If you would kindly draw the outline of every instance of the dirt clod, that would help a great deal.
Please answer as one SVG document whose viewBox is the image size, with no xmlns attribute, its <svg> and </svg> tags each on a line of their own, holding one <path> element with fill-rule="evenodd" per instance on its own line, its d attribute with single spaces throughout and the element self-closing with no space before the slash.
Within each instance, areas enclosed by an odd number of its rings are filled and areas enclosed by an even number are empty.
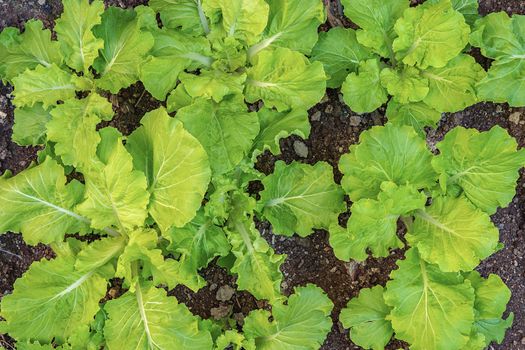
<svg viewBox="0 0 525 350">
<path fill-rule="evenodd" d="M 235 290 L 229 285 L 223 285 L 225 286 L 221 286 L 217 291 L 216 295 L 216 299 L 220 301 L 229 301 L 235 293 Z"/>
</svg>

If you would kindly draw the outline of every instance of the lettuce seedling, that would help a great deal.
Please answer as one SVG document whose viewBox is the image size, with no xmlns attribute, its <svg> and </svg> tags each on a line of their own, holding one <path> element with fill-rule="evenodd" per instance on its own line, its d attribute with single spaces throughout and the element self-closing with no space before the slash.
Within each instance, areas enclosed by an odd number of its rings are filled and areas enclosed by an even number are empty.
<svg viewBox="0 0 525 350">
<path fill-rule="evenodd" d="M 454 112 L 459 111 L 479 101 L 476 91 L 476 84 L 486 77 L 486 72 L 473 58 L 463 52 L 469 41 L 470 26 L 477 16 L 477 0 L 429 0 L 416 7 L 409 7 L 410 0 L 342 0 L 345 15 L 361 29 L 356 30 L 349 28 L 334 28 L 320 35 L 319 40 L 312 52 L 312 61 L 322 62 L 329 77 L 327 85 L 333 88 L 340 87 L 346 104 L 357 113 L 371 112 L 388 102 L 386 115 L 391 122 L 397 125 L 411 125 L 420 133 L 425 126 L 435 126 L 443 112 Z"/>
<path fill-rule="evenodd" d="M 362 291 L 358 299 L 351 300 L 341 316 L 342 323 L 351 330 L 351 340 L 366 348 L 381 349 L 388 343 L 393 333 L 399 339 L 407 341 L 415 349 L 461 348 L 483 349 L 493 341 L 502 342 L 506 330 L 512 323 L 512 315 L 505 320 L 501 318 L 511 293 L 498 276 L 492 275 L 486 280 L 473 271 L 481 261 L 500 249 L 499 234 L 490 217 L 498 208 L 507 206 L 513 198 L 520 169 L 525 165 L 525 149 L 517 150 L 517 142 L 498 126 L 484 132 L 458 127 L 449 132 L 436 146 L 440 155 L 433 155 L 427 148 L 426 141 L 409 126 L 389 125 L 377 126 L 361 134 L 359 145 L 350 146 L 350 152 L 341 158 L 339 166 L 343 174 L 342 185 L 352 202 L 351 215 L 345 230 L 337 224 L 330 228 L 330 242 L 337 257 L 346 261 L 352 259 L 363 262 L 370 254 L 375 257 L 387 257 L 392 249 L 409 246 L 405 260 L 398 262 L 399 269 L 392 272 L 386 287 L 376 287 Z M 406 233 L 403 242 L 398 235 L 398 219 L 405 223 Z M 378 337 L 366 337 L 372 330 Z"/>
</svg>

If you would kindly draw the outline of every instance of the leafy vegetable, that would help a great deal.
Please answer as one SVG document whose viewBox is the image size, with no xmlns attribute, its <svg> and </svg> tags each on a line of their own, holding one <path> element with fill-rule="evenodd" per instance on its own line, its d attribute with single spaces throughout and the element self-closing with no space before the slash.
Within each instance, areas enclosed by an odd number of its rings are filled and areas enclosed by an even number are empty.
<svg viewBox="0 0 525 350">
<path fill-rule="evenodd" d="M 384 288 L 380 286 L 376 286 L 370 289 L 363 289 L 360 293 L 358 298 L 351 299 L 348 303 L 346 308 L 341 311 L 340 319 L 344 327 L 351 329 L 350 334 L 352 341 L 358 345 L 368 349 L 383 349 L 390 340 L 393 334 L 391 323 L 385 318 L 390 312 L 390 308 L 386 305 L 383 298 Z"/>
<path fill-rule="evenodd" d="M 337 222 L 337 215 L 344 210 L 343 199 L 343 191 L 332 181 L 332 168 L 326 163 L 318 163 L 313 167 L 296 163 L 287 166 L 279 160 L 276 164 L 274 173 L 263 180 L 265 189 L 261 194 L 259 210 L 273 225 L 276 232 L 287 235 L 295 233 L 305 236 L 311 233 L 312 228 L 328 228 L 332 222 Z"/>
<path fill-rule="evenodd" d="M 484 99 L 521 105 L 522 17 L 496 14 L 477 20 L 476 0 L 431 0 L 412 8 L 408 1 L 344 0 L 344 12 L 360 29 L 335 28 L 318 36 L 318 27 L 326 18 L 321 1 L 227 0 L 155 0 L 131 10 L 108 7 L 99 0 L 63 0 L 64 12 L 55 25 L 56 41 L 40 21 L 29 21 L 23 32 L 11 27 L 0 33 L 0 79 L 14 86 L 15 122 L 13 139 L 21 145 L 44 145 L 37 163 L 14 177 L 8 171 L 0 180 L 0 231 L 20 232 L 29 244 L 50 244 L 57 258 L 35 262 L 2 301 L 0 331 L 14 337 L 19 349 L 246 349 L 319 349 L 330 330 L 333 304 L 320 288 L 313 285 L 299 287 L 287 298 L 281 292 L 283 255 L 277 254 L 256 228 L 257 221 L 267 218 L 276 234 L 307 236 L 316 229 L 330 229 L 330 243 L 341 260 L 387 257 L 393 249 L 411 246 L 386 285 L 363 290 L 340 314 L 356 345 L 381 350 L 394 335 L 417 349 L 482 349 L 494 341 L 501 342 L 514 317 L 502 318 L 511 293 L 498 276 L 483 278 L 474 270 L 480 261 L 499 249 L 498 232 L 488 217 L 513 199 L 519 169 L 525 164 L 525 154 L 501 127 L 485 132 L 456 128 L 437 144 L 439 155 L 430 153 L 423 137 L 426 126 L 435 126 L 442 112 L 458 111 Z M 333 169 L 324 161 L 313 165 L 278 161 L 272 174 L 261 174 L 253 168 L 256 157 L 267 150 L 279 155 L 279 140 L 291 134 L 309 136 L 308 110 L 322 98 L 326 87 L 342 87 L 345 102 L 358 113 L 371 112 L 388 102 L 387 115 L 392 124 L 368 130 L 341 160 L 342 188 L 334 181 Z M 272 310 L 254 310 L 245 318 L 242 330 L 225 321 L 203 320 L 166 292 L 181 284 L 196 292 L 207 284 L 199 272 L 214 261 L 236 277 L 237 288 L 269 302 Z M 167 105 L 147 113 L 129 137 L 106 125 L 114 115 L 110 96 L 140 80 L 154 97 Z M 495 62 L 488 74 L 464 50 L 469 40 Z M 354 204 L 346 229 L 338 225 L 338 215 L 345 210 L 344 192 Z M 122 280 L 122 296 L 105 293 L 115 277 Z M 265 189 L 253 194 L 253 182 L 260 182 Z M 494 90 L 492 80 L 505 87 Z M 399 228 L 405 226 L 406 234 L 401 238 Z"/>
<path fill-rule="evenodd" d="M 85 152 L 84 148 L 90 148 L 88 159 L 97 143 L 95 129 L 100 120 L 110 120 L 112 116 L 111 106 L 102 96 L 102 90 L 108 90 L 113 93 L 136 82 L 139 76 L 139 66 L 153 44 L 152 35 L 141 30 L 142 23 L 138 15 L 141 10 L 125 10 L 112 7 L 104 11 L 103 1 L 73 0 L 64 0 L 64 12 L 56 23 L 57 41 L 52 40 L 50 31 L 42 28 L 41 21 L 29 21 L 22 35 L 14 28 L 6 28 L 0 35 L 1 58 L 0 69 L 0 79 L 14 85 L 14 103 L 17 108 L 14 140 L 22 145 L 39 145 L 51 141 L 57 144 L 56 151 L 66 165 L 80 166 L 83 161 L 80 156 L 74 165 L 73 158 Z M 75 99 L 80 90 L 84 98 L 80 100 Z M 78 137 L 71 138 L 67 135 L 74 134 Z M 58 127 L 67 123 L 68 128 Z M 94 76 L 92 68 L 99 74 Z"/>
<path fill-rule="evenodd" d="M 397 338 L 409 342 L 413 349 L 444 349 L 452 347 L 460 349 L 482 349 L 492 341 L 502 341 L 505 330 L 512 324 L 512 315 L 506 320 L 501 318 L 508 300 L 508 290 L 495 276 L 485 280 L 472 272 L 481 261 L 499 249 L 498 231 L 488 216 L 500 207 L 508 205 L 514 194 L 519 169 L 525 164 L 525 155 L 507 133 L 497 126 L 484 133 L 459 127 L 448 133 L 438 145 L 441 154 L 435 156 L 427 151 L 424 139 L 407 126 L 388 124 L 361 133 L 360 144 L 350 146 L 350 153 L 341 157 L 340 168 L 343 174 L 343 187 L 354 203 L 351 208 L 352 213 L 345 229 L 335 224 L 330 228 L 330 242 L 337 257 L 343 260 L 365 260 L 369 253 L 376 257 L 387 257 L 392 249 L 404 247 L 398 233 L 398 219 L 402 220 L 407 231 L 404 238 L 411 247 L 406 253 L 406 259 L 398 263 L 399 269 L 392 272 L 384 292 L 378 288 L 365 292 L 357 299 L 352 300 L 341 315 L 344 326 L 351 329 L 351 338 L 357 343 L 367 348 L 382 349 L 391 337 L 390 323 Z M 493 318 L 487 332 L 478 323 L 483 308 L 490 308 L 488 318 Z M 502 296 L 486 307 L 482 295 L 499 291 Z M 363 329 L 381 334 L 371 340 L 360 335 Z M 494 164 L 494 152 L 505 161 Z M 490 179 L 482 180 L 485 174 L 492 174 Z M 499 194 L 485 196 L 485 192 Z M 470 186 L 473 181 L 479 185 Z M 487 285 L 486 292 L 481 286 Z"/>
<path fill-rule="evenodd" d="M 156 41 L 141 72 L 146 88 L 157 98 L 164 99 L 171 90 L 173 95 L 184 90 L 189 96 L 187 105 L 204 98 L 219 102 L 231 95 L 251 103 L 263 100 L 267 107 L 276 107 L 281 113 L 291 109 L 306 110 L 320 100 L 324 93 L 326 79 L 321 63 L 310 63 L 304 54 L 309 54 L 317 39 L 317 28 L 324 20 L 324 8 L 317 0 L 285 2 L 254 0 L 216 1 L 174 1 L 157 0 L 150 4 L 159 14 L 165 28 L 148 28 Z M 193 74 L 199 69 L 199 74 Z"/>
<path fill-rule="evenodd" d="M 397 125 L 411 125 L 421 134 L 426 126 L 435 127 L 441 112 L 457 112 L 479 101 L 475 85 L 485 78 L 487 72 L 471 57 L 462 53 L 469 41 L 470 26 L 465 22 L 473 23 L 477 15 L 477 2 L 469 0 L 429 0 L 415 7 L 409 7 L 409 1 L 343 0 L 344 13 L 353 22 L 359 26 L 359 30 L 334 28 L 321 35 L 313 51 L 312 60 L 322 62 L 328 75 L 328 87 L 341 87 L 345 103 L 357 113 L 372 112 L 388 102 L 387 116 L 391 122 Z"/>
<path fill-rule="evenodd" d="M 525 73 L 525 49 L 523 29 L 525 25 L 524 16 L 520 15 L 509 16 L 504 12 L 490 14 L 476 22 L 470 40 L 471 44 L 481 49 L 482 54 L 494 60 L 488 72 L 487 77 L 478 83 L 477 89 L 479 96 L 489 101 L 502 102 L 507 102 L 512 106 L 525 106 L 525 95 L 523 88 Z"/>
<path fill-rule="evenodd" d="M 295 293 L 289 297 L 287 305 L 277 304 L 273 306 L 272 312 L 273 320 L 269 322 L 270 312 L 262 310 L 252 311 L 245 320 L 244 329 L 246 339 L 254 339 L 258 349 L 318 349 L 322 343 L 331 327 L 331 321 L 329 317 L 333 304 L 319 288 L 313 285 L 309 285 L 295 289 Z"/>
</svg>

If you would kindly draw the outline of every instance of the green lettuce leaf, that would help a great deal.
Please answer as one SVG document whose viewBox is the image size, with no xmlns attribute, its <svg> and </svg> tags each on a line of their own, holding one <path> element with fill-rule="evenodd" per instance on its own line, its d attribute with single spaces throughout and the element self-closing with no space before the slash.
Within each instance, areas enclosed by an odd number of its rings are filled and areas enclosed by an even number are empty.
<svg viewBox="0 0 525 350">
<path fill-rule="evenodd" d="M 258 115 L 260 127 L 260 131 L 252 144 L 252 160 L 268 148 L 272 154 L 277 155 L 281 154 L 280 145 L 280 140 L 291 135 L 298 135 L 304 139 L 308 138 L 310 131 L 310 126 L 307 110 L 294 109 L 286 112 L 279 112 L 268 108 L 264 108 L 258 111 Z"/>
<path fill-rule="evenodd" d="M 393 58 L 392 43 L 396 35 L 393 29 L 396 22 L 403 14 L 410 4 L 409 0 L 342 0 L 345 15 L 349 18 L 362 29 L 357 31 L 357 39 L 363 45 L 372 49 L 383 57 Z"/>
<path fill-rule="evenodd" d="M 441 68 L 460 53 L 468 43 L 470 30 L 462 14 L 454 10 L 449 0 L 442 0 L 435 3 L 426 3 L 417 7 L 407 9 L 402 16 L 396 23 L 394 28 L 398 36 L 393 43 L 393 48 L 396 53 L 396 59 L 408 65 L 415 65 L 420 68 L 425 69 L 429 67 Z"/>
<path fill-rule="evenodd" d="M 168 112 L 171 113 L 176 111 L 183 107 L 188 106 L 193 103 L 194 99 L 188 93 L 185 88 L 184 84 L 179 84 L 169 95 L 166 102 L 166 107 Z"/>
<path fill-rule="evenodd" d="M 21 35 L 18 29 L 10 27 L 3 30 L 0 34 L 0 80 L 11 82 L 13 78 L 29 69 L 30 70 L 34 69 L 39 65 L 46 67 L 50 67 L 54 64 L 58 66 L 62 66 L 63 58 L 60 52 L 60 43 L 51 40 L 51 31 L 47 29 L 43 29 L 43 23 L 39 20 L 29 20 L 25 25 L 25 30 Z"/>
<path fill-rule="evenodd" d="M 474 129 L 467 129 L 460 127 L 455 128 L 445 136 L 444 140 L 437 144 L 440 154 L 432 160 L 433 168 L 440 174 L 440 185 L 445 189 L 451 186 L 459 186 L 472 203 L 490 215 L 494 214 L 499 207 L 506 207 L 511 201 L 515 194 L 516 182 L 519 176 L 518 172 L 525 164 L 525 150 L 517 150 L 518 146 L 514 138 L 510 137 L 506 130 L 496 125 L 490 131 L 480 132 Z"/>
<path fill-rule="evenodd" d="M 297 287 L 292 295 L 288 299 L 287 304 L 279 303 L 272 306 L 272 321 L 269 320 L 270 312 L 263 310 L 252 311 L 244 320 L 243 331 L 247 339 L 254 339 L 258 350 L 271 350 L 278 349 L 283 350 L 318 349 L 322 344 L 332 326 L 330 313 L 334 305 L 321 289 L 314 285 L 310 284 L 304 287 Z"/>
<path fill-rule="evenodd" d="M 102 76 L 97 81 L 97 87 L 108 90 L 112 93 L 116 94 L 121 88 L 125 88 L 136 82 L 139 78 L 139 68 L 146 54 L 154 44 L 154 40 L 151 34 L 146 32 L 141 32 L 140 23 L 134 10 L 125 10 L 114 7 L 110 7 L 103 13 L 101 24 L 94 27 L 93 31 L 96 37 L 104 40 L 104 46 L 100 53 L 99 57 L 94 61 L 93 67 Z"/>
<path fill-rule="evenodd" d="M 135 168 L 143 171 L 147 178 L 148 190 L 151 194 L 148 209 L 149 213 L 164 233 L 172 226 L 182 227 L 194 217 L 206 192 L 210 178 L 210 171 L 208 158 L 204 149 L 195 137 L 184 129 L 182 123 L 170 117 L 164 109 L 160 108 L 145 115 L 142 119 L 142 126 L 137 129 L 128 137 L 126 146 L 133 157 Z"/>
<path fill-rule="evenodd" d="M 274 173 L 266 177 L 262 181 L 265 189 L 260 193 L 261 198 L 258 202 L 257 209 L 272 225 L 275 233 L 290 236 L 296 233 L 303 237 L 312 233 L 314 228 L 320 229 L 329 227 L 332 223 L 337 222 L 338 215 L 346 208 L 343 199 L 344 194 L 342 190 L 333 180 L 333 169 L 328 163 L 319 162 L 312 166 L 295 162 L 287 166 L 283 161 L 278 161 L 275 165 Z"/>
<path fill-rule="evenodd" d="M 234 169 L 250 150 L 254 139 L 259 131 L 259 123 L 257 113 L 249 113 L 242 95 L 234 95 L 224 99 L 221 103 L 216 103 L 211 100 L 199 99 L 192 104 L 179 110 L 177 114 L 177 119 L 181 120 L 185 128 L 202 144 L 208 155 L 213 175 L 221 175 Z"/>
<path fill-rule="evenodd" d="M 452 7 L 457 11 L 461 13 L 465 17 L 466 23 L 472 26 L 477 19 L 481 16 L 478 13 L 478 6 L 479 8 L 478 0 L 451 0 Z M 427 2 L 433 3 L 437 3 L 442 0 L 427 0 Z"/>
<path fill-rule="evenodd" d="M 171 228 L 168 232 L 168 236 L 171 243 L 167 249 L 175 253 L 180 254 L 178 261 L 178 281 L 195 292 L 206 285 L 206 281 L 198 274 L 199 270 L 205 267 L 217 256 L 225 256 L 229 254 L 231 247 L 222 228 L 213 224 L 212 219 L 205 216 L 201 209 L 193 220 L 185 226 L 181 228 Z"/>
<path fill-rule="evenodd" d="M 234 350 L 255 350 L 255 343 L 246 341 L 244 335 L 234 330 L 226 330 L 217 338 L 216 343 L 216 350 L 225 350 L 229 349 Z"/>
<path fill-rule="evenodd" d="M 336 27 L 331 29 L 327 32 L 321 32 L 317 43 L 312 50 L 311 61 L 319 61 L 323 63 L 324 69 L 328 77 L 327 87 L 332 88 L 338 88 L 345 80 L 349 73 L 356 73 L 358 69 L 360 62 L 372 58 L 373 56 L 369 49 L 362 45 L 357 41 L 355 29 Z"/>
<path fill-rule="evenodd" d="M 123 235 L 120 235 L 116 237 L 108 237 L 102 238 L 91 243 L 85 247 L 77 254 L 77 258 L 75 264 L 75 270 L 82 272 L 86 272 L 100 268 L 122 253 L 127 243 L 127 237 Z"/>
<path fill-rule="evenodd" d="M 319 102 L 325 93 L 326 79 L 322 64 L 318 62 L 310 63 L 306 57 L 299 53 L 286 48 L 264 51 L 255 57 L 253 67 L 249 68 L 245 92 L 247 102 L 252 103 L 262 99 L 267 107 L 274 107 L 279 111 L 284 111 L 290 108 L 295 109 L 307 109 Z"/>
<path fill-rule="evenodd" d="M 232 248 L 231 250 L 236 260 L 230 271 L 237 275 L 237 285 L 240 290 L 247 290 L 258 299 L 268 299 L 271 303 L 281 298 L 280 289 L 282 278 L 280 267 L 284 260 L 285 256 L 277 254 L 260 235 L 252 222 L 237 220 L 227 231 L 227 236 Z"/>
<path fill-rule="evenodd" d="M 408 66 L 405 66 L 401 71 L 388 68 L 383 69 L 380 75 L 381 83 L 387 90 L 389 94 L 393 95 L 395 101 L 405 104 L 412 102 L 418 102 L 424 99 L 427 95 L 429 91 L 429 81 L 425 76 L 421 75 L 420 71 L 416 68 Z"/>
<path fill-rule="evenodd" d="M 475 60 L 472 56 L 463 54 L 453 58 L 444 68 L 434 68 L 430 67 L 422 72 L 422 76 L 429 80 L 429 92 L 423 100 L 429 106 L 439 111 L 446 112 L 456 112 L 464 109 L 478 102 L 478 98 L 475 90 L 476 84 L 486 76 L 486 72 Z"/>
<path fill-rule="evenodd" d="M 89 0 L 63 0 L 64 11 L 60 18 L 56 20 L 55 30 L 65 58 L 65 62 L 72 68 L 79 72 L 88 73 L 90 67 L 98 56 L 98 51 L 103 48 L 104 44 L 103 40 L 95 37 L 92 31 L 93 27 L 101 23 L 101 15 L 104 11 L 104 1 L 96 0 L 90 4 Z"/>
<path fill-rule="evenodd" d="M 442 272 L 437 266 L 429 264 L 420 259 L 417 249 L 413 248 L 406 252 L 406 259 L 398 262 L 399 268 L 391 273 L 392 280 L 387 283 L 384 295 L 386 304 L 393 308 L 388 318 L 391 322 L 397 338 L 408 342 L 413 350 L 443 349 L 460 348 L 467 343 L 474 319 L 474 291 L 469 282 L 465 280 L 460 274 Z"/>
<path fill-rule="evenodd" d="M 349 194 L 351 201 L 357 201 L 362 198 L 376 198 L 380 191 L 381 184 L 385 181 L 390 181 L 400 186 L 409 184 L 418 189 L 433 187 L 438 176 L 434 171 L 431 164 L 432 155 L 426 146 L 425 140 L 416 134 L 412 128 L 407 126 L 397 126 L 388 124 L 384 126 L 377 126 L 360 134 L 360 144 L 351 146 L 350 153 L 342 156 L 339 165 L 340 170 L 344 175 L 341 183 L 344 190 Z"/>
<path fill-rule="evenodd" d="M 137 285 L 135 292 L 127 292 L 119 298 L 111 300 L 104 307 L 109 316 L 104 331 L 108 350 L 127 349 L 166 349 L 211 350 L 213 344 L 210 333 L 199 329 L 199 319 L 190 312 L 184 304 L 179 304 L 174 297 L 168 297 L 164 290 L 156 288 L 149 283 L 142 285 Z"/>
<path fill-rule="evenodd" d="M 105 296 L 107 281 L 92 271 L 84 272 L 74 271 L 75 257 L 69 254 L 50 261 L 45 260 L 32 264 L 29 270 L 23 276 L 15 282 L 13 294 L 4 296 L 1 304 L 2 308 L 1 316 L 7 320 L 7 326 L 9 334 L 19 341 L 32 340 L 48 343 L 53 340 L 58 344 L 62 344 L 82 326 L 87 326 L 92 320 L 99 308 L 99 300 Z"/>
<path fill-rule="evenodd" d="M 268 21 L 269 5 L 263 0 L 208 0 L 203 3 L 206 12 L 210 18 L 215 16 L 220 18 L 219 27 L 214 28 L 215 32 L 220 29 L 222 36 L 234 37 L 247 45 L 252 45 L 256 43 L 266 27 Z M 214 13 L 214 16 L 210 16 L 210 13 Z"/>
<path fill-rule="evenodd" d="M 63 101 L 75 98 L 75 92 L 82 89 L 81 83 L 82 79 L 63 70 L 54 64 L 47 67 L 39 65 L 33 70 L 27 70 L 13 79 L 14 91 L 13 93 L 14 97 L 13 103 L 18 107 L 22 107 L 26 106 L 31 107 L 37 103 L 42 103 L 44 109 L 57 105 L 58 101 Z"/>
<path fill-rule="evenodd" d="M 48 110 L 44 109 L 42 103 L 37 103 L 31 107 L 16 108 L 14 112 L 14 121 L 12 139 L 13 141 L 22 146 L 37 145 L 41 145 L 46 143 L 46 125 L 51 118 L 51 116 Z"/>
<path fill-rule="evenodd" d="M 422 209 L 426 203 L 427 197 L 411 185 L 398 186 L 390 182 L 384 182 L 381 186 L 381 191 L 377 200 L 371 199 L 361 199 L 353 204 L 351 208 L 352 213 L 347 225 L 347 232 L 335 228 L 330 237 L 330 243 L 333 247 L 336 255 L 339 259 L 348 261 L 352 259 L 362 262 L 368 258 L 368 249 L 374 257 L 388 257 L 391 249 L 404 247 L 403 242 L 397 237 L 397 222 L 400 216 L 404 216 L 417 209 Z"/>
<path fill-rule="evenodd" d="M 432 108 L 423 102 L 404 104 L 399 103 L 393 100 L 390 100 L 387 106 L 386 112 L 386 116 L 389 122 L 397 126 L 406 125 L 412 126 L 420 136 L 424 137 L 426 136 L 425 127 L 436 128 L 438 123 L 441 118 L 441 113 Z"/>
<path fill-rule="evenodd" d="M 345 308 L 342 310 L 339 318 L 345 328 L 350 329 L 350 338 L 352 342 L 366 349 L 372 349 L 376 350 L 383 349 L 390 340 L 393 334 L 392 326 L 387 317 L 391 310 L 391 308 L 385 304 L 383 296 L 384 290 L 383 286 L 376 286 L 374 287 L 361 290 L 358 297 L 350 300 Z"/>
<path fill-rule="evenodd" d="M 78 212 L 90 218 L 92 227 L 98 229 L 114 226 L 124 233 L 138 226 L 142 226 L 147 216 L 147 205 L 149 198 L 145 174 L 140 171 L 133 169 L 133 160 L 131 156 L 126 150 L 120 138 L 112 138 L 107 143 L 103 141 L 99 147 L 98 156 L 99 160 L 94 159 L 84 172 L 86 187 L 85 200 L 77 208 Z M 101 134 L 103 140 L 106 134 Z"/>
<path fill-rule="evenodd" d="M 228 95 L 241 95 L 243 91 L 245 82 L 247 78 L 246 73 L 238 74 L 231 74 L 223 72 L 219 70 L 202 70 L 199 75 L 185 73 L 181 73 L 179 78 L 184 85 L 186 92 L 193 98 L 203 97 L 214 100 L 216 102 L 220 102 Z"/>
<path fill-rule="evenodd" d="M 198 36 L 209 33 L 209 25 L 202 7 L 202 0 L 150 0 L 148 5 L 160 14 L 161 21 L 166 28 L 176 29 L 180 28 L 181 31 L 192 36 Z"/>
<path fill-rule="evenodd" d="M 411 245 L 417 247 L 422 259 L 439 266 L 443 272 L 467 271 L 473 270 L 481 261 L 495 252 L 498 245 L 499 233 L 487 214 L 476 208 L 464 197 L 455 198 L 447 197 L 435 197 L 432 201 L 432 205 L 423 210 L 418 211 L 413 225 L 409 228 L 406 238 Z"/>
<path fill-rule="evenodd" d="M 92 93 L 86 98 L 81 100 L 73 99 L 66 100 L 63 104 L 57 106 L 51 112 L 52 118 L 47 124 L 48 140 L 55 143 L 55 154 L 61 157 L 63 164 L 70 165 L 81 168 L 90 164 L 96 155 L 97 146 L 100 141 L 100 137 L 96 129 L 101 120 L 110 120 L 113 115 L 112 104 L 96 93 Z"/>
<path fill-rule="evenodd" d="M 156 98 L 160 100 L 164 100 L 168 92 L 175 88 L 180 73 L 186 69 L 190 71 L 210 66 L 211 62 L 211 54 L 209 41 L 204 38 L 195 38 L 183 33 L 164 28 L 162 30 L 158 29 L 152 32 L 154 39 L 154 45 L 150 52 L 150 57 L 141 65 L 140 72 L 140 78 L 147 90 Z"/>
<path fill-rule="evenodd" d="M 75 233 L 85 231 L 89 220 L 75 213 L 74 208 L 82 199 L 85 187 L 77 181 L 73 181 L 66 185 L 66 179 L 63 168 L 50 158 L 46 158 L 43 163 L 27 170 L 17 176 L 11 178 L 5 177 L 0 177 L 0 198 L 4 204 L 0 209 L 0 232 L 12 231 L 22 233 L 25 241 L 30 244 L 47 243 L 62 241 L 65 233 Z"/>
<path fill-rule="evenodd" d="M 273 250 L 255 227 L 253 220 L 250 216 L 255 206 L 255 200 L 244 193 L 235 191 L 231 197 L 232 206 L 228 220 L 226 229 L 227 237 L 232 247 L 231 251 L 235 260 L 229 271 L 237 275 L 237 285 L 240 290 L 247 290 L 258 299 L 267 299 L 272 303 L 282 298 L 280 291 L 282 276 L 280 269 L 281 265 L 284 261 L 285 256 L 277 254 Z"/>
<path fill-rule="evenodd" d="M 270 7 L 268 23 L 261 42 L 250 49 L 250 56 L 254 56 L 258 52 L 263 49 L 270 46 L 287 48 L 308 55 L 318 39 L 318 29 L 319 25 L 325 22 L 325 13 L 323 4 L 316 0 L 291 0 L 287 1 L 273 0 L 266 0 Z"/>
<path fill-rule="evenodd" d="M 508 102 L 510 106 L 525 106 L 525 16 L 515 15 L 511 18 L 504 12 L 492 13 L 477 21 L 470 39 L 471 44 L 480 48 L 483 55 L 495 60 L 489 69 L 487 77 L 480 82 L 477 87 L 478 96 L 482 99 L 497 102 Z"/>
<path fill-rule="evenodd" d="M 380 78 L 381 64 L 378 59 L 370 59 L 359 63 L 358 73 L 350 73 L 342 85 L 341 90 L 345 102 L 354 112 L 361 113 L 365 113 L 374 111 L 382 105 L 387 102 L 388 98 L 387 91 L 381 84 Z"/>
<path fill-rule="evenodd" d="M 473 271 L 465 277 L 471 282 L 475 290 L 476 297 L 474 306 L 475 312 L 474 333 L 483 338 L 483 347 L 488 346 L 492 341 L 496 341 L 499 345 L 504 339 L 506 330 L 512 326 L 514 315 L 511 313 L 506 320 L 502 318 L 512 293 L 499 276 L 492 274 L 487 278 L 482 278 L 477 271 Z"/>
<path fill-rule="evenodd" d="M 212 37 L 211 42 L 213 49 L 212 55 L 213 59 L 212 68 L 226 72 L 243 71 L 248 62 L 248 58 L 245 45 L 234 37 L 230 36 L 224 37 Z"/>
<path fill-rule="evenodd" d="M 153 229 L 140 228 L 129 233 L 129 240 L 118 259 L 115 276 L 124 279 L 123 285 L 132 292 L 135 292 L 140 279 L 145 280 L 152 279 L 154 285 L 165 285 L 172 290 L 177 284 L 176 264 L 174 260 L 169 258 L 165 259 L 160 249 L 157 249 L 158 238 L 157 231 Z"/>
</svg>

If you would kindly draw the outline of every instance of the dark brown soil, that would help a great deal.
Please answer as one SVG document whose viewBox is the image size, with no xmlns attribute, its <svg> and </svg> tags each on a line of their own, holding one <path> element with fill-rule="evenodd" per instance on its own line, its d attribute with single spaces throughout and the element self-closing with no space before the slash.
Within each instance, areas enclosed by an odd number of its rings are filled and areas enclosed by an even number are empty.
<svg viewBox="0 0 525 350">
<path fill-rule="evenodd" d="M 282 267 L 284 278 L 281 290 L 288 295 L 295 286 L 313 282 L 324 289 L 335 304 L 333 313 L 334 325 L 323 346 L 322 350 L 340 350 L 361 349 L 350 342 L 347 331 L 337 321 L 340 309 L 363 288 L 386 283 L 391 270 L 395 268 L 395 261 L 403 255 L 403 251 L 395 251 L 387 259 L 369 259 L 362 263 L 345 263 L 336 259 L 328 243 L 328 234 L 320 230 L 306 238 L 277 236 L 272 234 L 270 225 L 261 221 L 257 227 L 275 250 L 289 256 Z M 311 163 L 326 161 L 333 165 L 336 181 L 341 179 L 336 167 L 339 157 L 348 150 L 349 145 L 356 143 L 362 130 L 384 123 L 384 109 L 369 115 L 356 115 L 341 102 L 337 91 L 330 90 L 322 102 L 310 111 L 312 131 L 308 140 L 293 136 L 281 141 L 282 155 L 275 157 L 267 153 L 260 157 L 257 166 L 262 172 L 270 173 L 277 158 L 289 162 L 296 160 Z M 493 345 L 491 349 L 510 350 L 525 350 L 525 177 L 521 176 L 518 186 L 518 194 L 508 208 L 499 210 L 492 218 L 500 230 L 505 248 L 482 263 L 479 269 L 482 274 L 496 273 L 501 276 L 514 293 L 507 309 L 515 314 L 515 322 L 502 345 Z M 252 309 L 268 307 L 245 292 L 235 292 L 228 300 L 218 300 L 218 290 L 235 286 L 235 280 L 220 267 L 213 265 L 201 272 L 209 284 L 196 294 L 181 286 L 169 292 L 187 305 L 194 313 L 206 318 L 232 316 L 240 325 L 244 316 Z M 429 133 L 428 142 L 432 147 L 448 130 L 459 125 L 485 131 L 497 124 L 507 129 L 512 136 L 516 137 L 521 147 L 525 147 L 525 109 L 512 109 L 505 105 L 483 103 L 458 113 L 445 115 L 437 130 Z M 18 234 L 0 235 L 0 298 L 11 291 L 14 281 L 28 268 L 32 261 L 52 257 L 52 250 L 42 245 L 32 247 L 25 245 Z M 35 158 L 36 149 L 18 147 L 10 141 L 13 118 L 13 110 L 9 98 L 10 88 L 0 85 L 0 173 L 6 170 L 18 172 L 27 167 Z M 48 28 L 52 28 L 54 18 L 61 12 L 60 0 L 34 1 L 0 0 L 0 30 L 7 26 L 22 27 L 24 22 L 31 18 L 40 18 Z M 128 134 L 137 126 L 143 114 L 159 105 L 138 83 L 111 98 L 118 117 L 109 124 Z M 525 0 L 480 0 L 481 13 L 504 10 L 510 13 L 525 14 Z M 124 7 L 144 4 L 146 0 L 105 0 L 106 4 Z M 304 159 L 296 154 L 294 145 L 302 141 L 308 149 L 308 156 Z M 332 1 L 333 14 L 331 22 L 351 24 L 338 16 L 339 10 L 336 2 Z M 111 298 L 121 293 L 119 281 L 115 280 L 106 297 Z M 390 349 L 407 348 L 405 344 L 394 340 L 389 346 Z M 341 221 L 348 219 L 348 213 L 341 216 Z M 0 346 L 4 338 L 0 336 Z"/>
</svg>

